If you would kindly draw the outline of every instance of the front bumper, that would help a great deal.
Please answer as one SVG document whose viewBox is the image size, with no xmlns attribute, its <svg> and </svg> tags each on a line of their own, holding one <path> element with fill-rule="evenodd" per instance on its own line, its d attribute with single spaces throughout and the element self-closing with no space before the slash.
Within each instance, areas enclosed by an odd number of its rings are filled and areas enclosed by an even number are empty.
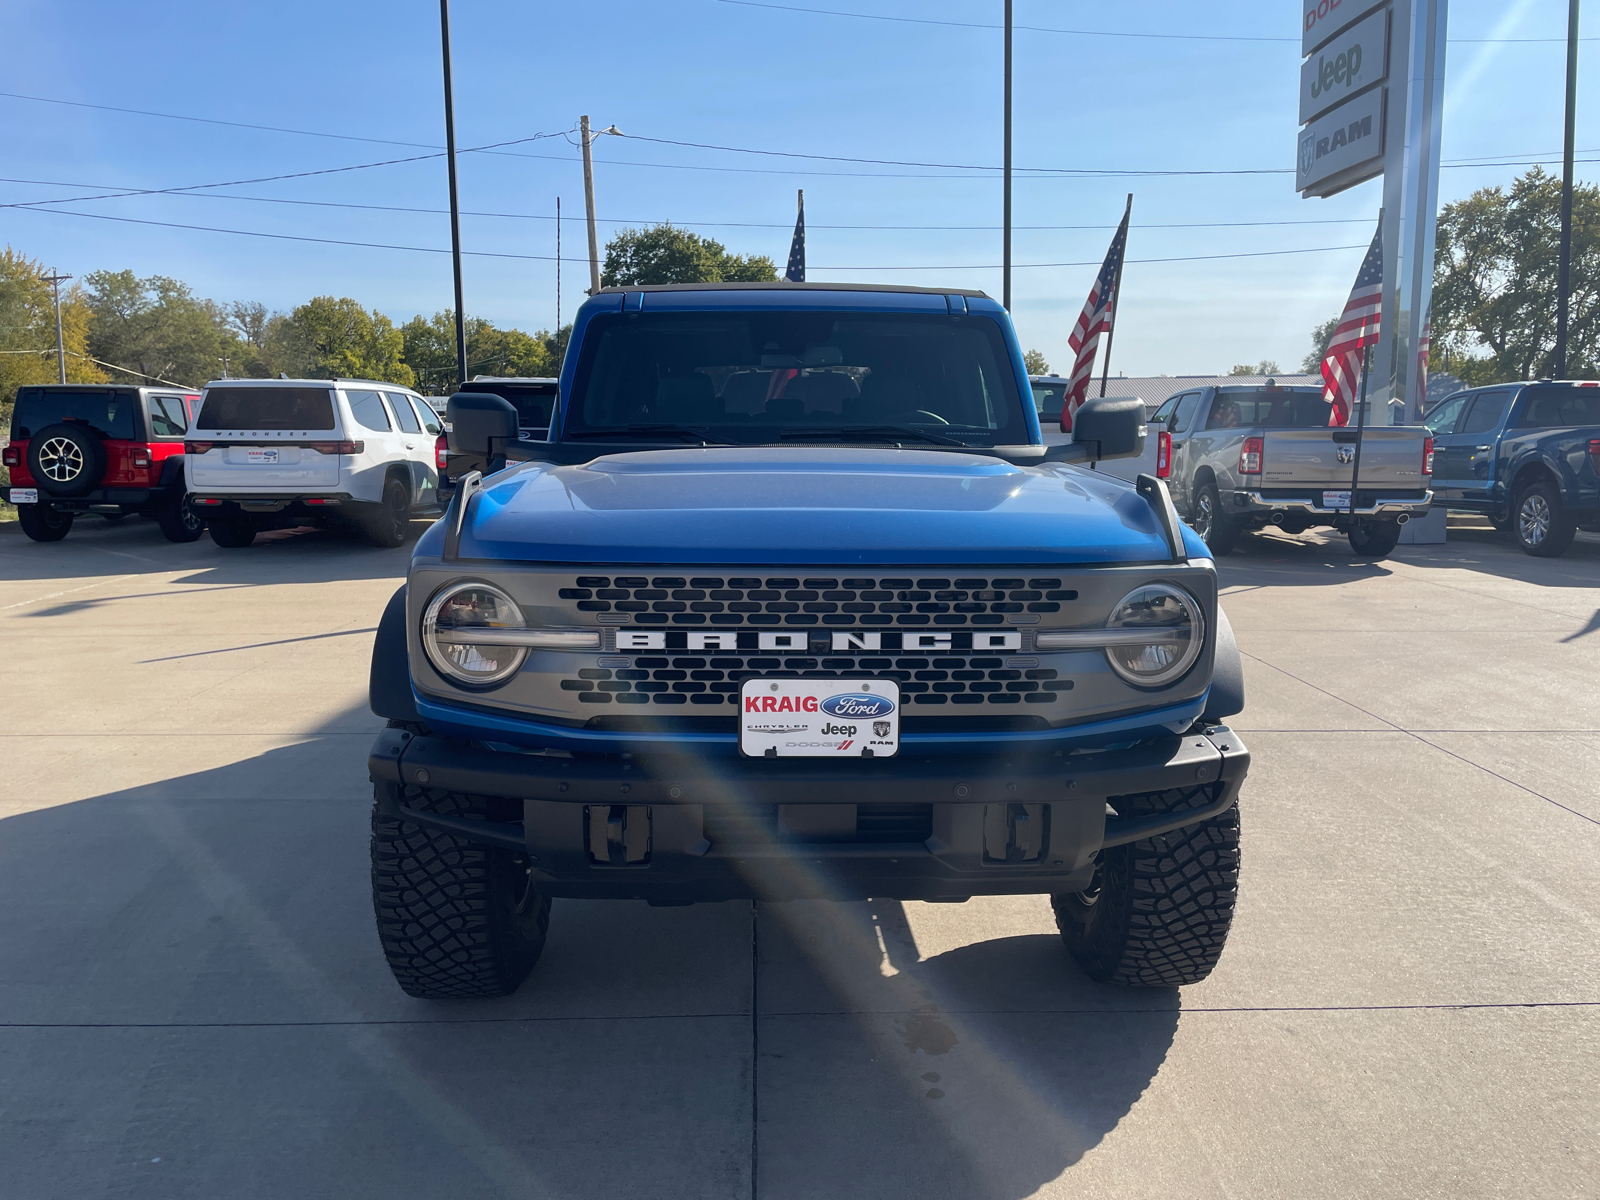
<svg viewBox="0 0 1600 1200">
<path fill-rule="evenodd" d="M 1055 894 L 1089 886 L 1096 852 L 1206 820 L 1232 806 L 1249 767 L 1249 752 L 1232 730 L 1219 726 L 1121 749 L 1087 753 L 1010 753 L 937 757 L 912 754 L 870 761 L 726 760 L 691 757 L 586 757 L 514 751 L 392 729 L 380 734 L 368 761 L 380 805 L 395 817 L 473 840 L 527 853 L 538 888 L 554 896 L 640 899 L 669 904 L 740 898 L 884 898 L 956 900 L 979 894 Z M 493 824 L 429 813 L 429 794 L 442 791 L 522 799 L 524 822 Z"/>
<path fill-rule="evenodd" d="M 1294 495 L 1266 495 L 1260 491 L 1238 490 L 1233 493 L 1232 514 L 1269 515 L 1274 512 L 1298 512 L 1326 518 L 1323 524 L 1328 524 L 1352 511 L 1343 507 L 1331 509 L 1321 505 L 1321 489 Z M 1359 488 L 1356 497 L 1358 502 L 1353 511 L 1355 516 L 1389 518 L 1404 514 L 1413 518 L 1423 516 L 1431 506 L 1433 495 L 1431 490 L 1424 491 L 1422 497 L 1385 495 L 1382 491 Z M 1326 490 L 1349 490 L 1330 488 Z"/>
</svg>

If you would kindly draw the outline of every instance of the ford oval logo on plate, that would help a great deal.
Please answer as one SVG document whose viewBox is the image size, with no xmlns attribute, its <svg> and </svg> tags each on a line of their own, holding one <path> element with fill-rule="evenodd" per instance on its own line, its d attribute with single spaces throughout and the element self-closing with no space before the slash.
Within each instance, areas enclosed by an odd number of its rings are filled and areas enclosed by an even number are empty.
<svg viewBox="0 0 1600 1200">
<path fill-rule="evenodd" d="M 821 701 L 820 706 L 823 712 L 834 717 L 863 719 L 884 716 L 894 711 L 895 703 L 885 696 L 862 693 L 849 693 L 830 697 Z"/>
</svg>

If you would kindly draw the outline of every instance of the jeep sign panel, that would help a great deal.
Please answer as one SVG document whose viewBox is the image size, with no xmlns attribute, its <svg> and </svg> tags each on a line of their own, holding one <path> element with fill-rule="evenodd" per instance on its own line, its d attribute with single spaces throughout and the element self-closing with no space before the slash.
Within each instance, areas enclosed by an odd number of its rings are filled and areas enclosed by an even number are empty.
<svg viewBox="0 0 1600 1200">
<path fill-rule="evenodd" d="M 1388 10 L 1381 10 L 1368 17 L 1315 52 L 1303 63 L 1301 71 L 1299 121 L 1304 124 L 1351 96 L 1385 78 L 1388 19 Z"/>
<path fill-rule="evenodd" d="M 1300 131 L 1296 164 L 1296 190 L 1305 192 L 1331 177 L 1370 162 L 1374 174 L 1381 170 L 1383 149 L 1383 122 L 1384 88 L 1377 88 L 1342 104 Z"/>
</svg>

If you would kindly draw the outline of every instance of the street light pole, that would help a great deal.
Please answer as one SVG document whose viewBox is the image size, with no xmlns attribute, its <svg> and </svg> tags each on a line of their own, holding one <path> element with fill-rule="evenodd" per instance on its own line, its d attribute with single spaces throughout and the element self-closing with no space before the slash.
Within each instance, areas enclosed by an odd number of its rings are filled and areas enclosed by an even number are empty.
<svg viewBox="0 0 1600 1200">
<path fill-rule="evenodd" d="M 586 114 L 579 118 L 587 218 L 587 229 L 590 269 L 590 295 L 600 291 L 600 276 L 595 206 L 592 155 L 592 138 L 590 130 L 590 119 Z"/>
<path fill-rule="evenodd" d="M 463 292 L 454 123 L 448 0 L 440 0 L 445 114 L 446 128 L 449 193 L 455 309 L 456 343 L 458 363 L 458 385 L 464 387 L 467 380 L 466 328 L 463 310 Z"/>
<path fill-rule="evenodd" d="M 1579 0 L 1569 0 L 1569 27 L 1568 31 L 1563 176 L 1557 306 L 1557 326 L 1553 378 L 1566 378 L 1569 313 L 1576 94 L 1578 52 Z"/>
<path fill-rule="evenodd" d="M 1003 245 L 1002 250 L 1003 266 L 1002 299 L 1003 307 L 1009 311 L 1011 307 L 1012 234 L 1012 78 L 1013 0 L 1004 0 L 1004 26 L 1003 173 Z"/>
<path fill-rule="evenodd" d="M 54 295 L 55 318 L 59 383 L 63 384 L 67 383 L 65 370 L 64 349 L 60 295 L 59 291 L 60 283 L 74 277 L 53 272 L 50 276 L 44 277 L 45 281 L 52 284 Z"/>
</svg>

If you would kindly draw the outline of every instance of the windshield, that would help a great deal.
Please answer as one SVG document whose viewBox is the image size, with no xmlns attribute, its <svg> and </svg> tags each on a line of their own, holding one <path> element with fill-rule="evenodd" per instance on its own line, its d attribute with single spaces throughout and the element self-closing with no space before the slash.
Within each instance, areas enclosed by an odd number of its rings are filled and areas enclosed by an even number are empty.
<svg viewBox="0 0 1600 1200">
<path fill-rule="evenodd" d="M 1031 440 L 1001 327 L 990 318 L 897 314 L 769 311 L 752 313 L 608 314 L 594 319 L 585 338 L 563 437 L 596 437 L 615 432 L 619 439 L 683 443 L 685 430 L 704 431 L 708 440 L 753 444 L 811 437 L 879 442 L 907 441 L 979 445 L 1022 444 Z"/>
<path fill-rule="evenodd" d="M 25 440 L 45 427 L 64 421 L 85 423 L 103 438 L 133 441 L 136 437 L 136 397 L 132 392 L 95 389 L 75 390 L 22 388 L 18 392 L 12 420 L 11 440 Z"/>
<path fill-rule="evenodd" d="M 336 428 L 330 390 L 326 387 L 214 387 L 206 391 L 196 428 L 210 430 L 331 430 Z"/>
</svg>

